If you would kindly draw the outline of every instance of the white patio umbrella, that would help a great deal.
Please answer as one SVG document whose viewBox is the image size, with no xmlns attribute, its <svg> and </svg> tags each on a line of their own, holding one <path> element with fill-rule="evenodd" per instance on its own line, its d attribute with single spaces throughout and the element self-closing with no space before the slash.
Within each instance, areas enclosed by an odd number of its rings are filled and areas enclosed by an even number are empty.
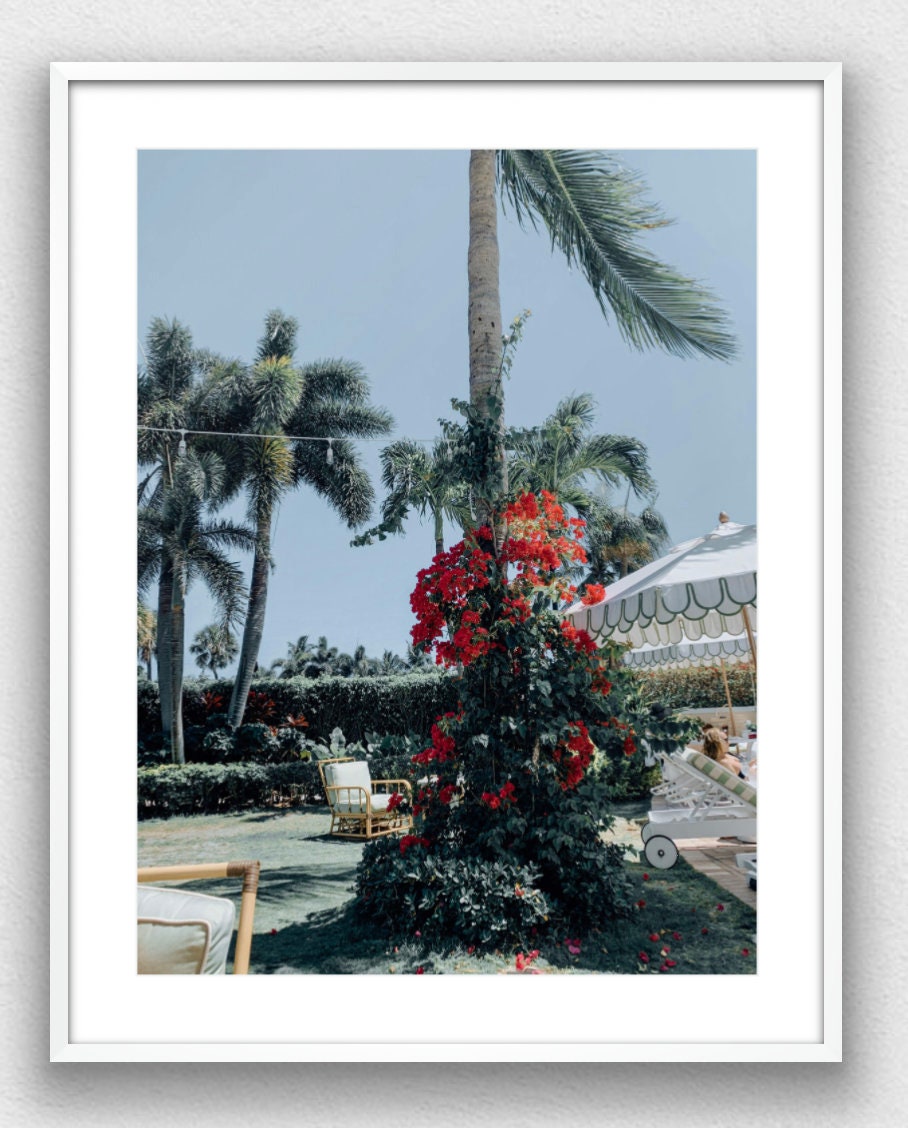
<svg viewBox="0 0 908 1128">
<path fill-rule="evenodd" d="M 695 642 L 689 640 L 657 646 L 649 644 L 628 651 L 621 657 L 624 664 L 636 668 L 650 669 L 655 668 L 686 668 L 700 666 L 714 666 L 722 662 L 732 664 L 751 661 L 752 657 L 746 632 L 740 635 L 722 634 L 716 639 L 703 638 Z"/>
<path fill-rule="evenodd" d="M 646 653 L 653 654 L 683 647 L 701 646 L 701 657 L 706 658 L 710 639 L 721 648 L 720 640 L 744 637 L 756 671 L 756 526 L 731 523 L 723 512 L 715 529 L 707 535 L 675 546 L 664 556 L 608 586 L 603 600 L 596 604 L 575 603 L 566 613 L 574 625 L 587 631 L 598 642 L 629 642 L 642 656 L 639 661 L 646 665 Z M 723 657 L 720 652 L 712 660 L 721 662 L 730 713 L 731 703 Z"/>
<path fill-rule="evenodd" d="M 661 646 L 646 645 L 628 651 L 621 656 L 624 664 L 637 669 L 668 669 L 698 667 L 720 667 L 732 736 L 736 735 L 733 705 L 727 674 L 726 665 L 752 661 L 749 636 L 745 633 L 741 635 L 722 634 L 718 639 L 702 639 L 696 642 L 687 641 Z"/>
<path fill-rule="evenodd" d="M 756 631 L 757 559 L 756 525 L 737 525 L 721 515 L 719 525 L 705 536 L 679 544 L 657 560 L 607 586 L 605 600 L 590 606 L 577 602 L 566 613 L 576 627 L 585 629 L 597 642 L 628 642 L 636 649 L 648 644 L 655 647 L 746 634 L 756 664 L 756 650 L 752 634 Z"/>
</svg>

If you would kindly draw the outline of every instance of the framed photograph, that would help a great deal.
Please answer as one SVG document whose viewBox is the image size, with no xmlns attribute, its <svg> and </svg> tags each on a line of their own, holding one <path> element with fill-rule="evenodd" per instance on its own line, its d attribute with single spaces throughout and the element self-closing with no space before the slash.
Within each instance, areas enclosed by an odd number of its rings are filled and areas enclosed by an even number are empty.
<svg viewBox="0 0 908 1128">
<path fill-rule="evenodd" d="M 841 1061 L 841 64 L 58 64 L 51 68 L 52 1061 Z M 581 684 L 600 701 L 583 722 L 566 712 Z M 756 883 L 756 737 L 770 748 L 760 760 L 759 888 Z M 753 561 L 730 578 L 714 563 L 729 546 Z M 638 680 L 669 660 L 683 672 L 655 689 Z M 495 709 L 468 670 L 487 661 Z M 706 724 L 700 763 L 679 749 L 698 737 Z M 756 525 L 761 601 L 756 622 Z"/>
</svg>

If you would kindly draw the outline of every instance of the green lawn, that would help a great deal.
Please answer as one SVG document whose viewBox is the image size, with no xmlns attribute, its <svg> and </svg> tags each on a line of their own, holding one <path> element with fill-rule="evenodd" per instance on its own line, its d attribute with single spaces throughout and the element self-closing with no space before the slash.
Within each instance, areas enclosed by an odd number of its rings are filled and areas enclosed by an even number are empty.
<svg viewBox="0 0 908 1128">
<path fill-rule="evenodd" d="M 259 859 L 263 867 L 256 911 L 251 970 L 254 974 L 411 974 L 421 967 L 425 973 L 496 973 L 515 969 L 515 952 L 479 958 L 462 950 L 442 953 L 425 950 L 418 938 L 396 949 L 354 919 L 351 902 L 354 876 L 363 845 L 328 837 L 329 818 L 320 807 L 145 821 L 138 825 L 139 865 Z M 631 919 L 612 923 L 580 939 L 579 954 L 569 951 L 564 938 L 543 945 L 534 966 L 545 972 L 634 974 L 649 973 L 678 974 L 742 974 L 756 971 L 756 913 L 682 860 L 670 871 L 647 870 L 638 862 L 628 862 L 640 904 Z M 641 812 L 631 806 L 619 808 L 618 839 L 639 843 L 632 819 Z M 239 900 L 239 887 L 226 882 L 194 882 L 192 888 Z"/>
</svg>

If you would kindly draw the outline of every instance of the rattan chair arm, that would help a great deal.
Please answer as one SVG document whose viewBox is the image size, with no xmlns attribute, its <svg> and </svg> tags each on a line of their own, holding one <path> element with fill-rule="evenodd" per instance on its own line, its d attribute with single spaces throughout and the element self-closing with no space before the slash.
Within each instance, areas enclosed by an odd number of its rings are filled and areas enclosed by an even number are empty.
<svg viewBox="0 0 908 1128">
<path fill-rule="evenodd" d="M 374 792 L 375 787 L 379 785 L 399 785 L 405 790 L 412 795 L 412 786 L 410 782 L 406 780 L 396 779 L 381 779 L 379 780 L 372 780 L 372 787 Z"/>
</svg>

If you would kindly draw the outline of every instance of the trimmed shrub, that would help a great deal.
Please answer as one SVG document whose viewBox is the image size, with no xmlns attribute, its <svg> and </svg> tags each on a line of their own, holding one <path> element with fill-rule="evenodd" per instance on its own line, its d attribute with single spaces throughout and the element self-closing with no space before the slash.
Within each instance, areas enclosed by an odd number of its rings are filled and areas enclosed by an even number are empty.
<svg viewBox="0 0 908 1128">
<path fill-rule="evenodd" d="M 420 931 L 422 942 L 447 948 L 456 943 L 490 949 L 509 947 L 516 941 L 528 945 L 534 930 L 544 925 L 548 905 L 535 884 L 539 874 L 536 868 L 507 861 L 465 857 L 440 857 L 426 852 L 415 835 L 402 838 L 382 838 L 369 843 L 358 873 L 357 885 L 359 896 L 356 909 L 363 918 L 376 922 L 398 940 L 412 940 L 415 931 Z"/>
<path fill-rule="evenodd" d="M 298 761 L 284 764 L 199 764 L 175 765 L 138 769 L 138 819 L 184 815 L 222 813 L 253 807 L 271 806 L 287 802 L 310 803 L 321 797 L 321 785 L 316 764 Z"/>
<path fill-rule="evenodd" d="M 339 726 L 350 741 L 362 740 L 368 731 L 401 735 L 413 732 L 427 735 L 436 716 L 457 707 L 459 680 L 434 673 L 397 676 L 304 678 L 257 680 L 243 722 L 278 727 L 302 713 L 308 723 L 307 738 L 328 742 L 332 729 Z M 184 725 L 204 725 L 210 716 L 225 712 L 233 687 L 232 681 L 207 682 L 190 680 L 184 684 Z M 138 737 L 144 741 L 160 730 L 160 706 L 156 682 L 138 682 Z"/>
<path fill-rule="evenodd" d="M 662 702 L 669 709 L 725 707 L 726 703 L 720 667 L 693 667 L 686 669 L 668 670 L 634 671 L 633 675 L 647 695 Z M 730 693 L 733 705 L 739 707 L 752 707 L 754 703 L 752 668 L 744 663 L 726 667 Z"/>
</svg>

